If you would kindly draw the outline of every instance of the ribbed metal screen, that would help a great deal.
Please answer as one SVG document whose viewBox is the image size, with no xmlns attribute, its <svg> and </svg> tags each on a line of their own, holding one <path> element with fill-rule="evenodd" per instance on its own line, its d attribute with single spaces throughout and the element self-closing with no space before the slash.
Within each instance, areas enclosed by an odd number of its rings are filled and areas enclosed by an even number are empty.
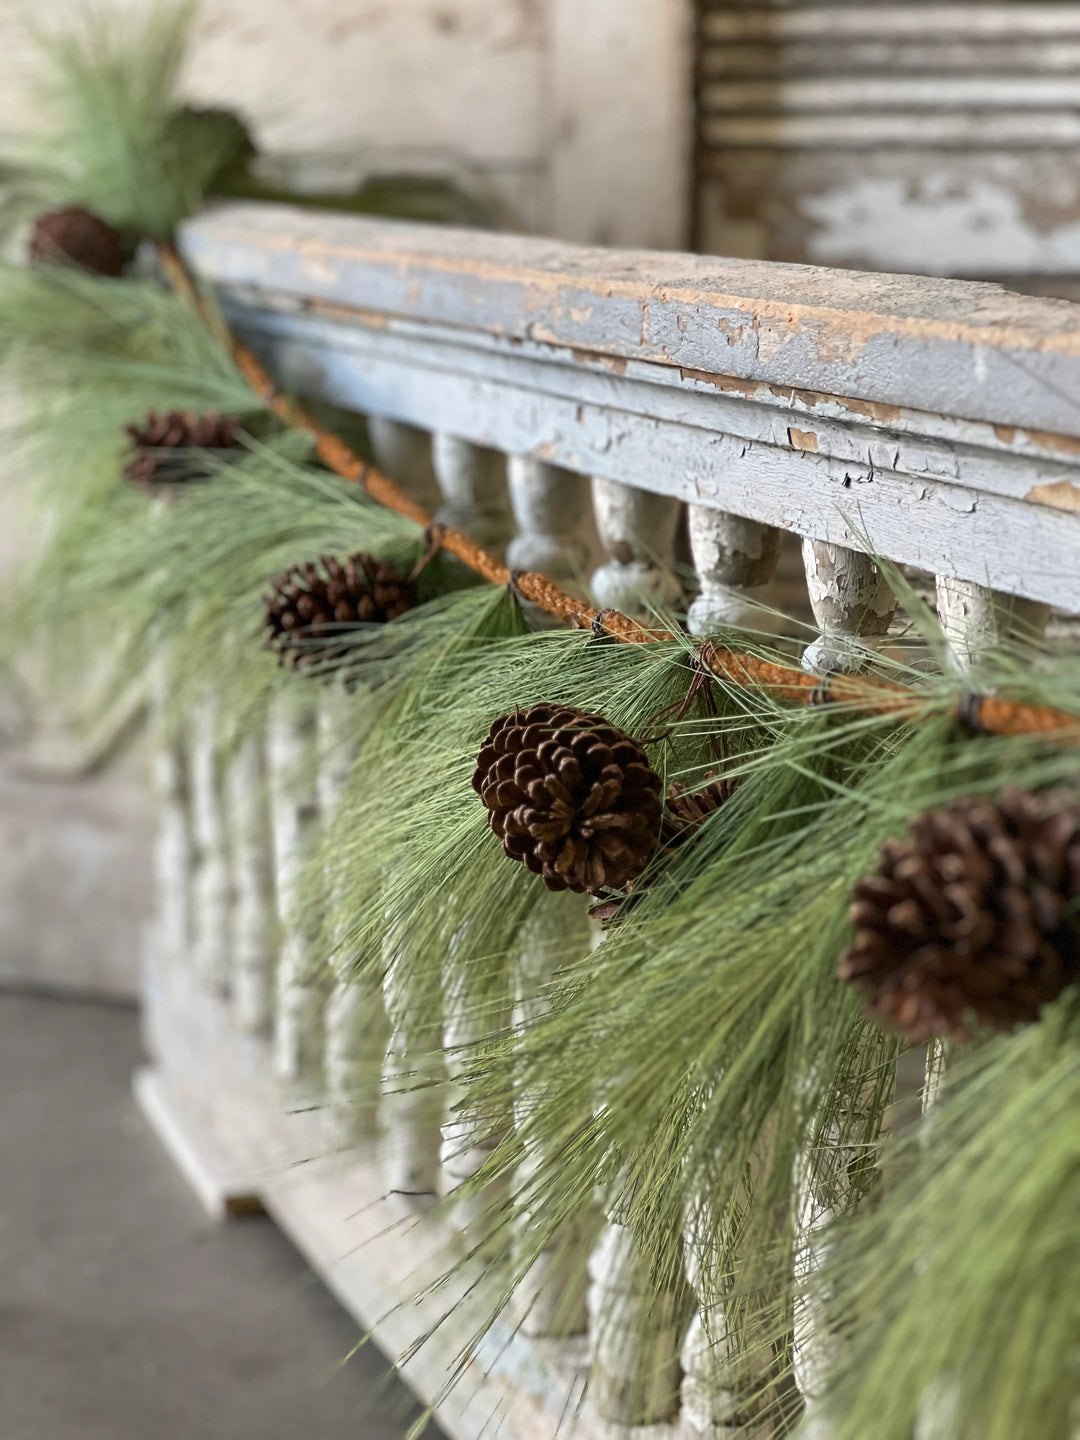
<svg viewBox="0 0 1080 1440">
<path fill-rule="evenodd" d="M 697 241 L 700 249 L 869 268 L 1023 278 L 1080 276 L 1080 3 L 1007 3 L 858 0 L 826 4 L 795 0 L 697 0 Z"/>
</svg>

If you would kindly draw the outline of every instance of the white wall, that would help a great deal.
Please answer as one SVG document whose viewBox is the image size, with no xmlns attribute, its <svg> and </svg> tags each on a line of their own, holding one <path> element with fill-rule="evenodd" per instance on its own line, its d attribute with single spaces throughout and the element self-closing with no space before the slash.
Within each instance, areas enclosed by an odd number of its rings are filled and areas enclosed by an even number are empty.
<svg viewBox="0 0 1080 1440">
<path fill-rule="evenodd" d="M 236 106 L 251 119 L 262 147 L 279 152 L 332 151 L 408 168 L 464 168 L 493 190 L 519 228 L 597 243 L 665 247 L 682 244 L 686 206 L 689 84 L 685 47 L 689 0 L 204 0 L 185 80 L 186 95 L 198 102 Z M 82 783 L 35 779 L 29 770 L 44 738 L 12 734 L 4 715 L 16 702 L 0 685 L 0 912 L 0 982 L 38 980 L 115 993 L 135 990 L 139 930 L 148 902 L 147 840 L 152 809 L 130 771 Z M 19 5 L 0 0 L 0 131 L 19 131 L 35 123 L 29 99 L 31 54 L 17 23 Z M 0 465 L 0 574 L 19 548 L 12 510 L 13 476 Z M 78 13 L 84 0 L 33 0 L 34 23 L 60 23 Z M 155 0 L 125 0 L 138 13 Z"/>
<path fill-rule="evenodd" d="M 235 105 L 251 118 L 263 147 L 277 151 L 343 151 L 407 165 L 457 163 L 485 176 L 522 229 L 617 245 L 675 246 L 683 242 L 690 126 L 688 44 L 690 0 L 204 0 L 184 88 L 195 101 Z M 0 128 L 16 128 L 33 123 L 26 101 L 27 53 L 16 23 L 17 7 L 0 0 Z M 82 0 L 35 0 L 34 21 L 59 21 L 78 12 Z M 154 0 L 124 0 L 137 12 Z"/>
</svg>

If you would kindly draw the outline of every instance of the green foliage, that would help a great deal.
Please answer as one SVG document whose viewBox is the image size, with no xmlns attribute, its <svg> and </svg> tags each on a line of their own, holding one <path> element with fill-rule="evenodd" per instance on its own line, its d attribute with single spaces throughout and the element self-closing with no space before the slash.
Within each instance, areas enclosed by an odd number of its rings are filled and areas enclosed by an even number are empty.
<svg viewBox="0 0 1080 1440">
<path fill-rule="evenodd" d="M 1017 1036 L 992 1040 L 952 1063 L 941 1102 L 890 1153 L 890 1169 L 902 1177 L 873 1204 L 837 1228 L 832 1253 L 818 1281 L 844 1343 L 839 1349 L 828 1406 L 838 1440 L 909 1440 L 915 1422 L 936 1413 L 942 1432 L 961 1440 L 1060 1440 L 1072 1433 L 1080 1387 L 1080 1301 L 1074 1281 L 1080 1264 L 1080 1001 L 1074 991 L 1064 996 L 1042 1022 Z"/>
<path fill-rule="evenodd" d="M 36 27 L 32 33 L 38 58 L 36 108 L 40 124 L 28 138 L 9 147 L 22 194 L 22 209 L 82 205 L 132 235 L 168 239 L 181 219 L 196 209 L 215 180 L 243 157 L 245 132 L 235 117 L 192 120 L 189 112 L 178 112 L 175 95 L 196 6 L 190 0 L 152 6 L 147 10 L 82 8 L 71 26 L 58 30 Z"/>
</svg>

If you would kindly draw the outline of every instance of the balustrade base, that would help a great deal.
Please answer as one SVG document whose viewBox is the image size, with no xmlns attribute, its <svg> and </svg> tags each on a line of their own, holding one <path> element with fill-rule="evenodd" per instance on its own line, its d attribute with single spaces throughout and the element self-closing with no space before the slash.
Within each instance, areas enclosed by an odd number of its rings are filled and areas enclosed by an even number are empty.
<svg viewBox="0 0 1080 1440">
<path fill-rule="evenodd" d="M 170 964 L 151 976 L 145 995 L 144 1025 L 152 1063 L 134 1077 L 135 1094 L 142 1112 L 207 1211 L 219 1221 L 265 1209 L 337 1299 L 389 1358 L 414 1353 L 399 1369 L 402 1377 L 452 1440 L 475 1440 L 494 1431 L 521 1440 L 701 1440 L 683 1423 L 625 1428 L 596 1418 L 585 1392 L 585 1338 L 557 1339 L 531 1337 L 499 1321 L 452 1386 L 461 1347 L 490 1295 L 502 1289 L 503 1277 L 496 1271 L 488 1284 L 465 1262 L 447 1286 L 428 1294 L 431 1283 L 464 1254 L 462 1236 L 440 1218 L 419 1216 L 403 1197 L 389 1195 L 377 1140 L 346 1144 L 331 1109 L 318 1096 L 274 1078 L 268 1042 L 236 1031 L 226 1003 Z"/>
</svg>

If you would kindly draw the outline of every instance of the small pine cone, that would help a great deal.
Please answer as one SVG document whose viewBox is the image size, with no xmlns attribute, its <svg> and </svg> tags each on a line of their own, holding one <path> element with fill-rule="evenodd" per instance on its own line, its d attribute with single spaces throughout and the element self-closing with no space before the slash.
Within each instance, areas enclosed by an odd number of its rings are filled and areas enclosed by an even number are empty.
<svg viewBox="0 0 1080 1440">
<path fill-rule="evenodd" d="M 688 838 L 708 816 L 725 803 L 735 792 L 738 782 L 724 777 L 716 778 L 712 771 L 705 777 L 710 783 L 692 790 L 678 781 L 669 786 L 666 799 L 666 811 L 664 819 L 663 838 L 666 844 L 676 844 Z"/>
<path fill-rule="evenodd" d="M 266 599 L 265 623 L 271 648 L 276 651 L 282 664 L 293 666 L 322 664 L 345 655 L 347 648 L 329 642 L 347 626 L 388 623 L 419 604 L 414 582 L 367 555 L 359 552 L 341 561 L 330 555 L 293 567 L 275 580 Z"/>
<path fill-rule="evenodd" d="M 71 207 L 41 214 L 35 222 L 29 244 L 29 259 L 34 264 L 64 262 L 73 263 L 86 270 L 116 278 L 122 273 L 124 262 L 123 247 L 119 233 L 104 220 L 83 208 Z"/>
<path fill-rule="evenodd" d="M 584 893 L 623 889 L 646 868 L 660 841 L 662 815 L 661 782 L 638 743 L 599 716 L 558 704 L 541 704 L 496 720 L 481 750 L 472 783 L 489 812 L 489 825 L 502 842 L 506 854 L 541 876 L 550 890 Z"/>
<path fill-rule="evenodd" d="M 126 478 L 146 488 L 205 478 L 205 468 L 194 462 L 190 452 L 197 450 L 227 450 L 238 446 L 236 420 L 211 413 L 200 416 L 191 411 L 174 411 L 162 416 L 151 411 L 141 425 L 125 427 L 132 445 L 131 457 L 123 472 Z"/>
<path fill-rule="evenodd" d="M 1080 976 L 1080 919 L 1069 906 L 1080 897 L 1080 806 L 1062 797 L 1007 789 L 995 800 L 968 796 L 943 809 L 926 812 L 911 823 L 909 838 L 888 840 L 881 849 L 878 871 L 856 884 L 851 916 L 857 935 L 840 962 L 839 975 L 865 992 L 867 1014 L 890 1025 L 915 1044 L 937 1036 L 966 1039 L 970 1019 L 1003 1032 L 1037 1019 L 1041 1009 Z"/>
</svg>

